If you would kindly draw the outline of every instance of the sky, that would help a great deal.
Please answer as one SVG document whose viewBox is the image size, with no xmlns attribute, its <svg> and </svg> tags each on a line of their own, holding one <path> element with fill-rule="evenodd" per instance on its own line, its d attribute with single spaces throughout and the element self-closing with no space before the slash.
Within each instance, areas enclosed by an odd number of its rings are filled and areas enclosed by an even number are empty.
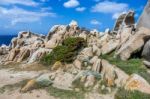
<svg viewBox="0 0 150 99">
<path fill-rule="evenodd" d="M 112 29 L 116 20 L 118 16 L 122 13 L 128 12 L 130 10 L 134 10 L 135 12 L 135 17 L 137 21 L 142 12 L 147 2 L 147 0 L 0 0 L 0 35 L 14 35 L 18 34 L 19 31 L 30 31 L 35 33 L 46 34 L 47 34 L 51 27 L 54 25 L 64 24 L 65 25 L 69 24 L 72 20 L 76 20 L 78 23 L 80 27 L 85 27 L 90 30 L 95 29 L 100 30 L 98 31 L 103 31 L 108 28 Z"/>
</svg>

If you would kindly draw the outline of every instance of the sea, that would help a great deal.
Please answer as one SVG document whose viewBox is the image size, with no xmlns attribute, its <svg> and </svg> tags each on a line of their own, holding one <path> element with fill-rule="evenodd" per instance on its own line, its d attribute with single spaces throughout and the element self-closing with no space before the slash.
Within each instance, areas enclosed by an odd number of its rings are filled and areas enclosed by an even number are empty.
<svg viewBox="0 0 150 99">
<path fill-rule="evenodd" d="M 7 45 L 9 45 L 12 39 L 13 38 L 18 36 L 16 35 L 0 35 L 0 46 L 4 44 Z"/>
</svg>

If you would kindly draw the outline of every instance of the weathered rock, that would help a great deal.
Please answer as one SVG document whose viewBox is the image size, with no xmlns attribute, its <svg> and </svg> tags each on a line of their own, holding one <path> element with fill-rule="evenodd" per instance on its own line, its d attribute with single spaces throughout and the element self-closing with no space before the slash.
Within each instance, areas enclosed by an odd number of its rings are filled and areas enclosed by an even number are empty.
<svg viewBox="0 0 150 99">
<path fill-rule="evenodd" d="M 74 85 L 78 84 L 77 85 L 80 83 L 81 83 L 85 86 L 83 87 L 92 87 L 94 84 L 96 80 L 96 79 L 100 79 L 101 78 L 101 74 L 96 72 L 87 70 L 82 70 L 84 71 L 81 71 L 75 76 L 73 81 L 72 84 Z"/>
<path fill-rule="evenodd" d="M 23 89 L 22 87 L 20 91 L 23 92 L 31 91 L 31 90 L 43 87 L 46 87 L 52 84 L 53 83 L 51 79 L 50 80 L 50 75 L 52 74 L 46 73 L 48 74 L 44 74 L 34 79 L 28 81 L 26 85 L 24 87 L 23 85 Z"/>
<path fill-rule="evenodd" d="M 84 87 L 92 87 L 94 84 L 96 80 L 94 75 L 91 75 L 87 76 L 87 77 Z"/>
<path fill-rule="evenodd" d="M 107 85 L 109 86 L 113 86 L 115 84 L 116 74 L 114 65 L 110 64 L 108 61 L 104 60 L 103 59 L 101 65 L 102 63 L 102 71 L 101 72 L 103 79 L 107 81 Z"/>
<path fill-rule="evenodd" d="M 22 47 L 20 50 L 20 51 L 16 57 L 15 57 L 14 61 L 17 62 L 21 62 L 26 59 L 30 56 L 30 50 L 27 48 Z"/>
<path fill-rule="evenodd" d="M 101 55 L 101 49 L 95 45 L 93 45 L 93 54 L 99 56 Z"/>
<path fill-rule="evenodd" d="M 94 62 L 95 62 L 98 60 L 98 56 L 94 56 L 92 59 L 91 57 L 90 64 L 94 64 Z"/>
<path fill-rule="evenodd" d="M 111 52 L 116 49 L 119 44 L 119 40 L 114 39 L 110 39 L 107 43 L 103 44 L 103 45 L 101 49 L 103 55 L 106 54 L 107 54 Z"/>
<path fill-rule="evenodd" d="M 140 91 L 144 93 L 150 94 L 150 86 L 148 82 L 140 76 L 136 74 L 132 74 L 128 79 L 125 85 L 125 89 L 128 90 L 132 90 L 130 91 L 135 90 L 136 90 Z"/>
<path fill-rule="evenodd" d="M 150 0 L 148 0 L 147 5 L 146 5 L 144 10 L 142 14 L 139 19 L 139 20 L 137 24 L 137 28 L 139 29 L 141 27 L 150 28 L 150 20 L 149 22 L 150 18 Z"/>
<path fill-rule="evenodd" d="M 32 90 L 36 87 L 36 83 L 37 84 L 35 79 L 33 79 L 29 81 L 28 82 L 23 88 L 22 87 L 20 91 L 22 92 L 26 92 Z"/>
<path fill-rule="evenodd" d="M 77 59 L 78 59 L 82 62 L 89 62 L 89 59 L 93 56 L 92 47 L 87 47 L 89 48 L 84 48 L 79 54 L 77 57 Z"/>
<path fill-rule="evenodd" d="M 53 50 L 44 48 L 40 48 L 34 52 L 33 53 L 29 59 L 28 63 L 32 63 L 39 60 L 45 55 L 51 52 Z"/>
<path fill-rule="evenodd" d="M 101 59 L 97 59 L 94 63 L 92 69 L 94 71 L 100 73 L 102 68 L 101 63 Z"/>
<path fill-rule="evenodd" d="M 78 27 L 78 25 L 77 21 L 73 20 L 72 20 L 70 24 L 69 25 L 69 26 L 73 26 Z"/>
<path fill-rule="evenodd" d="M 123 28 L 125 27 L 129 27 L 134 26 L 135 22 L 134 15 L 134 11 L 129 11 L 128 13 L 124 13 L 119 16 L 116 22 L 114 27 L 113 32 L 117 32 L 115 33 L 120 34 L 121 33 Z"/>
<path fill-rule="evenodd" d="M 142 53 L 142 56 L 145 60 L 150 61 L 150 39 L 149 42 L 148 40 L 144 46 Z"/>
<path fill-rule="evenodd" d="M 53 86 L 58 88 L 61 89 L 67 90 L 71 90 L 73 79 L 74 81 L 74 75 L 66 72 L 59 71 L 56 75 L 56 76 L 53 82 Z"/>
<path fill-rule="evenodd" d="M 46 87 L 52 84 L 53 82 L 50 78 L 50 77 L 52 74 L 47 73 L 45 74 L 44 74 L 40 76 L 37 78 L 36 79 L 37 84 L 42 87 Z"/>
<path fill-rule="evenodd" d="M 6 59 L 8 61 L 13 61 L 20 51 L 20 49 L 15 48 L 11 50 L 8 55 Z"/>
<path fill-rule="evenodd" d="M 143 64 L 148 68 L 150 68 L 150 62 L 145 60 L 144 62 L 143 60 Z"/>
<path fill-rule="evenodd" d="M 122 60 L 126 60 L 129 59 L 132 54 L 138 51 L 142 48 L 143 45 L 144 47 L 145 40 L 149 38 L 150 36 L 150 30 L 146 28 L 140 28 L 139 31 L 136 32 L 135 35 L 130 36 L 129 40 L 120 47 L 120 48 L 116 53 L 116 55 L 120 57 Z"/>
<path fill-rule="evenodd" d="M 81 70 L 82 68 L 82 64 L 77 58 L 73 63 L 73 65 L 77 68 Z"/>
<path fill-rule="evenodd" d="M 5 45 L 2 45 L 0 48 L 0 55 L 3 55 L 8 54 L 9 50 L 9 47 Z"/>
</svg>

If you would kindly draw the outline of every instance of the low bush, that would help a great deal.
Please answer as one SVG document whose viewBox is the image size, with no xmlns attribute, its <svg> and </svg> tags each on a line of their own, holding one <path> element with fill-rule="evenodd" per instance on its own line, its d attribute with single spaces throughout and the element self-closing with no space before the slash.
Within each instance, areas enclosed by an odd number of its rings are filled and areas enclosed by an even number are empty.
<svg viewBox="0 0 150 99">
<path fill-rule="evenodd" d="M 86 42 L 83 38 L 77 37 L 70 37 L 66 39 L 65 39 L 62 44 L 63 45 L 59 45 L 53 49 L 53 51 L 49 54 L 44 56 L 41 60 L 42 63 L 46 65 L 51 65 L 55 63 L 57 61 L 69 63 L 73 61 L 76 57 L 76 54 L 77 56 L 79 50 L 80 50 L 86 46 Z"/>
</svg>

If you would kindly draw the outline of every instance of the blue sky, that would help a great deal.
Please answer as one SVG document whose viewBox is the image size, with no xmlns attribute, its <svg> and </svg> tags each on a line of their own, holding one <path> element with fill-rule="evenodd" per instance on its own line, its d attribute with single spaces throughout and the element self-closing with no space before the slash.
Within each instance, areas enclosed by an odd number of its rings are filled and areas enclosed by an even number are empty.
<svg viewBox="0 0 150 99">
<path fill-rule="evenodd" d="M 147 1 L 148 0 L 0 0 L 0 35 L 12 35 L 16 34 L 20 31 L 24 31 L 29 30 L 33 32 L 38 33 L 47 34 L 49 30 L 53 25 L 60 24 L 69 24 L 70 20 L 74 20 L 78 21 L 79 26 L 88 28 L 89 29 L 96 29 L 100 31 L 104 31 L 107 28 L 112 28 L 117 17 L 122 13 L 126 12 L 131 9 L 135 11 L 136 12 L 135 16 L 136 20 L 137 20 L 141 13 Z"/>
</svg>

